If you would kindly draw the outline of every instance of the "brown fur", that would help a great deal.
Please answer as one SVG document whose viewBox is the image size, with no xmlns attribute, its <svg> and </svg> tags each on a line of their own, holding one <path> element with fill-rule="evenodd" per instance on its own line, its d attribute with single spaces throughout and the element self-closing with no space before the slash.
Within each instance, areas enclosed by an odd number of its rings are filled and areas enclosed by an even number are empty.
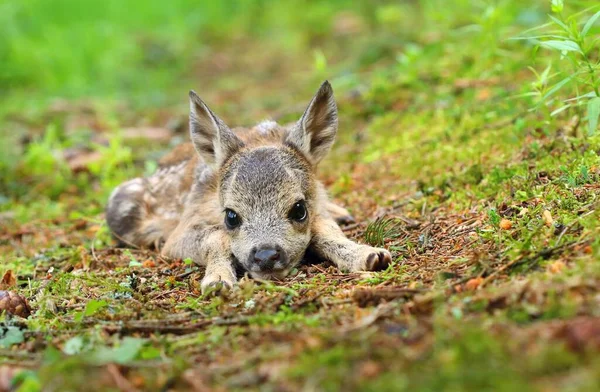
<svg viewBox="0 0 600 392">
<path fill-rule="evenodd" d="M 337 129 L 337 112 L 330 85 L 326 81 L 315 96 L 299 122 L 285 128 L 273 122 L 264 122 L 252 128 L 229 129 L 193 92 L 190 96 L 190 127 L 192 142 L 178 146 L 161 160 L 157 172 L 148 178 L 139 178 L 126 182 L 115 189 L 107 205 L 107 221 L 116 238 L 123 244 L 143 247 L 154 246 L 162 249 L 162 253 L 172 258 L 189 258 L 207 267 L 202 284 L 203 291 L 212 286 L 230 287 L 236 282 L 235 265 L 240 264 L 255 278 L 283 278 L 301 259 L 309 248 L 320 257 L 330 260 L 344 271 L 371 270 L 384 267 L 392 260 L 388 251 L 352 242 L 346 238 L 337 223 L 352 219 L 345 209 L 328 201 L 325 189 L 316 177 L 316 166 L 331 148 Z M 227 220 L 224 215 L 234 213 L 234 218 Z"/>
</svg>

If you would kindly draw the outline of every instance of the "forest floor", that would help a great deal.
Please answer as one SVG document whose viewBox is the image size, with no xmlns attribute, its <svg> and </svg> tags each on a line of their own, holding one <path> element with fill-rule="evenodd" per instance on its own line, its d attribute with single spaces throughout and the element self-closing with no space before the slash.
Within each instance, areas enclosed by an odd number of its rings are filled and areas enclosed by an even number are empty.
<svg viewBox="0 0 600 392">
<path fill-rule="evenodd" d="M 580 114 L 570 110 L 552 118 L 520 95 L 530 90 L 533 78 L 526 66 L 544 64 L 547 58 L 532 60 L 529 46 L 504 39 L 526 28 L 515 24 L 523 7 L 508 0 L 492 26 L 484 20 L 469 21 L 484 27 L 472 35 L 457 14 L 442 23 L 421 9 L 413 21 L 389 8 L 379 16 L 387 24 L 406 22 L 406 26 L 378 30 L 350 11 L 333 16 L 329 31 L 303 39 L 319 49 L 305 58 L 298 48 L 286 52 L 252 37 L 236 36 L 191 61 L 187 79 L 163 91 L 158 103 L 136 104 L 144 89 L 118 97 L 58 98 L 43 92 L 28 101 L 26 93 L 16 92 L 2 110 L 2 146 L 14 146 L 3 154 L 0 202 L 0 289 L 26 299 L 32 311 L 27 319 L 4 314 L 0 331 L 0 391 L 18 384 L 23 391 L 48 390 L 233 390 L 483 390 L 600 391 L 600 223 L 597 210 L 600 202 L 600 136 L 585 136 Z M 261 282 L 245 279 L 226 297 L 201 296 L 199 285 L 204 270 L 183 260 L 168 260 L 151 250 L 116 248 L 104 221 L 103 209 L 110 191 L 125 179 L 151 173 L 161 155 L 187 138 L 187 90 L 193 88 L 229 125 L 248 125 L 268 117 L 287 122 L 297 119 L 320 82 L 328 77 L 336 93 L 341 124 L 337 144 L 318 172 L 334 199 L 352 212 L 358 222 L 342 227 L 351 239 L 390 249 L 395 262 L 383 272 L 342 274 L 326 262 L 301 266 L 282 282 Z"/>
</svg>

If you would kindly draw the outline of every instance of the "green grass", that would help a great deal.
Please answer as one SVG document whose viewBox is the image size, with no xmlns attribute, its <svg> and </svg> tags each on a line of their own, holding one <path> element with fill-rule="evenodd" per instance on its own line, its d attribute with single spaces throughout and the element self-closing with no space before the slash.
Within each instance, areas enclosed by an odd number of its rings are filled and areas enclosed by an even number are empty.
<svg viewBox="0 0 600 392">
<path fill-rule="evenodd" d="M 0 4 L 0 232 L 0 274 L 12 269 L 18 284 L 7 288 L 27 298 L 34 313 L 26 320 L 1 316 L 11 333 L 0 332 L 0 364 L 24 370 L 15 381 L 23 392 L 60 385 L 62 390 L 113 390 L 121 378 L 140 390 L 188 390 L 193 384 L 237 390 L 545 390 L 590 391 L 599 389 L 597 336 L 600 239 L 597 210 L 600 193 L 600 135 L 594 131 L 588 95 L 557 112 L 563 102 L 596 86 L 600 21 L 581 34 L 598 7 L 594 1 L 567 1 L 561 13 L 552 13 L 550 2 L 434 0 L 411 2 L 292 1 L 288 2 L 92 1 L 6 0 Z M 319 171 L 335 199 L 350 209 L 360 224 L 347 234 L 359 241 L 387 247 L 394 255 L 394 265 L 379 273 L 342 275 L 326 264 L 299 267 L 284 283 L 242 281 L 238 291 L 224 299 L 200 295 L 201 269 L 183 261 L 165 260 L 153 251 L 115 249 L 102 214 L 111 189 L 126 179 L 151 173 L 164 153 L 187 137 L 187 90 L 193 88 L 231 125 L 247 125 L 273 115 L 282 122 L 295 121 L 315 88 L 326 78 L 333 82 L 342 122 L 336 146 Z M 547 37 L 532 37 L 540 31 L 580 43 L 586 56 L 548 50 Z M 73 170 L 68 154 L 92 158 L 81 170 Z M 369 290 L 374 299 L 365 308 L 354 292 L 357 287 Z M 573 69 L 587 72 L 547 95 Z M 150 128 L 167 129 L 168 138 L 149 139 Z M 567 24 L 553 26 L 549 14 Z M 133 139 L 126 128 L 139 130 Z"/>
</svg>

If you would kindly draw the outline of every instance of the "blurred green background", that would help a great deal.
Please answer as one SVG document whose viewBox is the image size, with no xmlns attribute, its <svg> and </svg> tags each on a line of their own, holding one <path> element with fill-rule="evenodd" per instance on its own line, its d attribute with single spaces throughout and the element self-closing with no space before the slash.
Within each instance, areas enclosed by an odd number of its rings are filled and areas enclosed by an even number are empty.
<svg viewBox="0 0 600 392">
<path fill-rule="evenodd" d="M 461 78 L 489 78 L 525 67 L 531 44 L 517 43 L 518 53 L 511 53 L 506 38 L 545 20 L 548 4 L 542 0 L 526 4 L 516 1 L 328 1 L 231 1 L 207 2 L 186 0 L 160 1 L 3 0 L 0 5 L 0 133 L 2 148 L 0 163 L 4 176 L 1 194 L 22 194 L 26 191 L 13 184 L 15 169 L 21 170 L 21 179 L 60 164 L 49 162 L 36 163 L 36 156 L 24 156 L 31 140 L 39 140 L 47 129 L 53 129 L 56 140 L 52 149 L 61 149 L 75 145 L 93 146 L 88 133 L 100 131 L 110 134 L 125 126 L 161 125 L 185 122 L 187 91 L 193 88 L 221 115 L 234 125 L 247 125 L 268 116 L 291 121 L 323 79 L 330 79 L 338 95 L 365 96 L 366 113 L 361 114 L 362 118 L 389 110 L 392 101 L 410 100 L 413 107 L 431 101 L 431 86 L 450 84 Z M 93 112 L 93 119 L 73 119 L 73 112 Z M 353 120 L 349 108 L 345 118 Z M 435 99 L 445 100 L 443 92 Z"/>
<path fill-rule="evenodd" d="M 535 1 L 525 4 L 515 1 L 357 1 L 335 0 L 326 2 L 293 0 L 284 2 L 252 1 L 235 1 L 205 2 L 186 0 L 163 1 L 153 0 L 146 1 L 4 0 L 0 6 L 0 85 L 3 91 L 4 110 L 21 107 L 21 102 L 11 105 L 8 96 L 19 97 L 30 104 L 44 99 L 94 97 L 125 99 L 139 105 L 172 103 L 174 91 L 180 91 L 182 97 L 189 85 L 231 89 L 264 83 L 278 75 L 292 90 L 305 81 L 296 74 L 313 74 L 314 78 L 346 78 L 348 84 L 360 84 L 362 80 L 354 73 L 391 62 L 398 62 L 396 78 L 407 71 L 418 72 L 417 66 L 403 69 L 400 64 L 437 55 L 438 62 L 462 61 L 460 75 L 484 77 L 501 71 L 503 64 L 490 65 L 490 61 L 510 54 L 501 50 L 510 34 L 546 21 L 547 1 Z M 263 90 L 264 95 L 280 95 L 281 91 Z M 248 65 L 244 69 L 232 67 L 232 63 Z M 215 81 L 210 78 L 218 75 L 224 79 Z M 222 68 L 228 68 L 228 75 L 222 75 Z M 452 59 L 444 58 L 452 52 Z"/>
<path fill-rule="evenodd" d="M 448 132 L 447 120 L 427 123 L 432 113 L 444 108 L 446 118 L 480 110 L 476 123 L 532 109 L 540 95 L 532 69 L 540 71 L 560 56 L 545 50 L 536 50 L 536 40 L 510 40 L 530 28 L 547 25 L 550 1 L 413 1 L 237 1 L 204 2 L 187 0 L 161 1 L 3 0 L 0 4 L 0 200 L 2 209 L 17 210 L 25 203 L 43 200 L 53 205 L 68 189 L 76 196 L 93 186 L 98 207 L 115 185 L 140 171 L 140 161 L 154 162 L 166 148 L 185 139 L 187 90 L 194 89 L 231 125 L 247 125 L 268 117 L 285 122 L 296 118 L 318 85 L 327 78 L 332 82 L 339 101 L 342 126 L 329 173 L 341 170 L 366 136 L 361 161 L 370 162 L 403 149 L 411 137 L 401 131 L 405 124 L 386 125 L 396 117 L 408 121 L 412 112 L 421 128 Z M 136 147 L 121 138 L 144 139 L 140 127 L 168 129 L 173 135 Z M 595 1 L 569 1 L 564 13 L 590 17 Z M 81 151 L 95 152 L 95 160 L 78 162 Z M 40 211 L 32 207 L 17 215 L 26 220 Z M 484 153 L 474 147 L 467 159 L 474 160 Z M 494 105 L 486 108 L 478 103 L 490 95 Z M 332 191 L 343 191 L 347 180 L 340 179 Z M 505 80 L 514 82 L 478 93 L 477 88 L 502 85 Z M 569 69 L 563 60 L 556 71 L 550 77 Z M 431 166 L 427 176 L 439 176 L 438 167 Z M 364 131 L 374 127 L 389 127 L 385 132 Z M 155 165 L 147 163 L 143 173 L 149 173 Z M 413 162 L 415 169 L 427 162 Z M 122 130 L 134 127 L 133 135 Z M 410 177 L 413 172 L 394 173 Z M 552 84 L 537 81 L 542 88 Z"/>
</svg>

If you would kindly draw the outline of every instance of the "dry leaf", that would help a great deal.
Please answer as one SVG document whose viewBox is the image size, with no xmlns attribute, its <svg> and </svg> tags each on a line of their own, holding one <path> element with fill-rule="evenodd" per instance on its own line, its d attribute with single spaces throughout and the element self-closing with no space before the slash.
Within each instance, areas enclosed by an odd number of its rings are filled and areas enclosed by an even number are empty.
<svg viewBox="0 0 600 392">
<path fill-rule="evenodd" d="M 143 267 L 146 268 L 152 268 L 156 267 L 156 263 L 152 260 L 150 259 L 146 259 L 142 264 Z"/>
<path fill-rule="evenodd" d="M 506 219 L 502 219 L 499 224 L 499 227 L 504 230 L 508 230 L 512 228 L 512 223 L 510 220 Z"/>
<path fill-rule="evenodd" d="M 550 227 L 553 225 L 554 221 L 554 220 L 549 210 L 544 210 L 542 216 L 543 214 L 543 219 L 546 225 L 546 226 Z"/>
<path fill-rule="evenodd" d="M 565 269 L 566 265 L 563 261 L 559 260 L 557 260 L 548 265 L 548 271 L 551 273 L 556 274 L 561 272 Z"/>
<path fill-rule="evenodd" d="M 91 151 L 83 149 L 72 149 L 64 153 L 65 160 L 66 160 L 69 167 L 73 172 L 80 172 L 87 171 L 89 166 L 94 163 L 99 161 L 102 157 L 101 153 L 97 151 Z"/>
<path fill-rule="evenodd" d="M 372 360 L 367 360 L 360 365 L 359 370 L 359 374 L 361 378 L 365 378 L 370 379 L 375 377 L 381 373 L 382 369 L 381 365 L 376 362 Z"/>
<path fill-rule="evenodd" d="M 467 290 L 472 291 L 476 290 L 481 284 L 483 282 L 483 278 L 482 277 L 479 277 L 471 279 L 470 280 L 466 282 L 465 287 Z"/>
<path fill-rule="evenodd" d="M 0 289 L 7 289 L 16 286 L 17 282 L 16 278 L 12 272 L 12 270 L 8 270 L 4 275 L 1 281 L 0 282 Z"/>
</svg>

